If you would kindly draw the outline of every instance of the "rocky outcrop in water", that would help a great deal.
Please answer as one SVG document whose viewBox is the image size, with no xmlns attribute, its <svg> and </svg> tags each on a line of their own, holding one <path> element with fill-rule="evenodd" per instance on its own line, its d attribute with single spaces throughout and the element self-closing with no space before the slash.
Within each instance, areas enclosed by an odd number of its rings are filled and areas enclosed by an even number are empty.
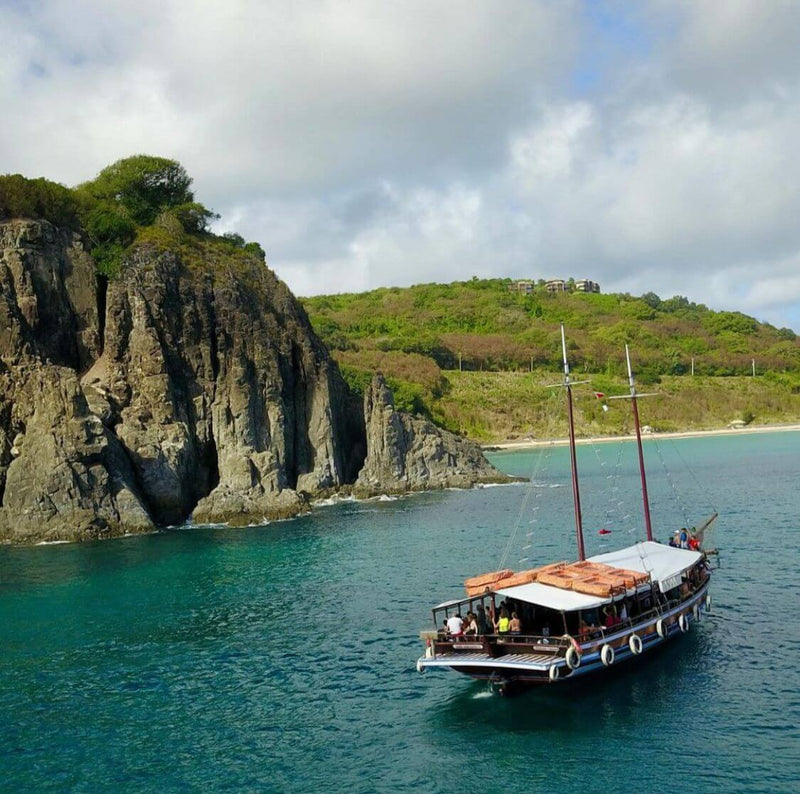
<svg viewBox="0 0 800 794">
<path fill-rule="evenodd" d="M 108 283 L 97 272 L 79 234 L 60 230 L 45 221 L 16 220 L 0 223 L 0 541 L 69 540 L 118 535 L 183 522 L 192 514 L 196 522 L 256 523 L 306 510 L 310 497 L 348 487 L 358 479 L 357 492 L 365 494 L 468 485 L 500 478 L 475 447 L 427 422 L 397 413 L 383 379 L 376 380 L 366 398 L 366 418 L 288 288 L 255 256 L 200 240 L 189 246 L 138 245 L 118 278 Z"/>
<path fill-rule="evenodd" d="M 365 496 L 452 487 L 469 487 L 483 483 L 509 482 L 514 479 L 502 474 L 489 464 L 477 444 L 436 426 L 427 419 L 410 416 L 396 410 L 392 393 L 381 374 L 374 377 L 365 395 L 364 412 L 368 454 L 353 491 L 358 495 Z"/>
</svg>

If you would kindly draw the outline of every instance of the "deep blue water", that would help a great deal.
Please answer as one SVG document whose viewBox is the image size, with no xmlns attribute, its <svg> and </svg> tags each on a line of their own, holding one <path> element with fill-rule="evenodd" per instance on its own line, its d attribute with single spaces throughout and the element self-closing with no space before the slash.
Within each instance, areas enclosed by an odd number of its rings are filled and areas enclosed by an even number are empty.
<svg viewBox="0 0 800 794">
<path fill-rule="evenodd" d="M 680 524 L 698 522 L 716 508 L 721 514 L 712 537 L 722 551 L 712 587 L 715 609 L 702 623 L 657 656 L 596 686 L 564 692 L 549 687 L 510 700 L 489 693 L 486 686 L 453 673 L 417 674 L 418 630 L 429 627 L 431 605 L 460 595 L 462 579 L 506 561 L 513 567 L 575 556 L 566 450 L 496 454 L 493 460 L 506 471 L 534 476 L 535 488 L 518 485 L 322 507 L 303 519 L 246 529 L 195 528 L 92 544 L 0 549 L 0 789 L 8 791 L 287 791 L 590 792 L 629 791 L 797 792 L 800 788 L 800 517 L 800 433 L 775 433 L 646 443 L 656 535 L 663 540 Z M 629 443 L 579 448 L 588 554 L 627 544 L 642 534 L 634 451 Z"/>
</svg>

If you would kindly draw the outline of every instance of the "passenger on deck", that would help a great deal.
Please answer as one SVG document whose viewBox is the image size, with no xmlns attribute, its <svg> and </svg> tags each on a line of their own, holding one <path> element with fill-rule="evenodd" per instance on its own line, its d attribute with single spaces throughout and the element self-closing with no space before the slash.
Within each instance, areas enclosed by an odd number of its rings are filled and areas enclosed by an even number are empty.
<svg viewBox="0 0 800 794">
<path fill-rule="evenodd" d="M 677 531 L 670 537 L 669 542 L 669 546 L 675 548 L 679 547 L 679 543 L 677 535 L 679 535 Z"/>
<path fill-rule="evenodd" d="M 580 619 L 579 630 L 579 634 L 584 635 L 590 635 L 598 630 L 597 626 L 586 622 L 582 616 Z"/>
<path fill-rule="evenodd" d="M 464 630 L 464 635 L 477 636 L 478 632 L 478 627 L 475 614 L 471 611 L 467 613 L 467 617 L 466 624 Z"/>
<path fill-rule="evenodd" d="M 459 612 L 447 619 L 447 625 L 449 632 L 452 637 L 460 637 L 463 632 L 463 621 Z"/>
<path fill-rule="evenodd" d="M 685 527 L 681 529 L 679 535 L 679 545 L 681 549 L 688 549 L 689 534 L 687 529 Z"/>
<path fill-rule="evenodd" d="M 521 632 L 521 623 L 518 616 L 516 612 L 513 612 L 511 619 L 509 623 L 509 632 L 514 635 L 519 635 Z"/>
<path fill-rule="evenodd" d="M 477 633 L 480 635 L 485 635 L 490 633 L 489 623 L 486 612 L 482 603 L 480 603 L 477 608 L 476 622 L 477 624 Z"/>
<path fill-rule="evenodd" d="M 603 608 L 604 620 L 604 624 L 606 628 L 610 628 L 620 623 L 620 619 L 617 615 L 615 606 L 607 606 Z"/>
<path fill-rule="evenodd" d="M 510 621 L 505 605 L 500 609 L 499 618 L 495 624 L 495 629 L 498 634 L 508 634 Z"/>
</svg>

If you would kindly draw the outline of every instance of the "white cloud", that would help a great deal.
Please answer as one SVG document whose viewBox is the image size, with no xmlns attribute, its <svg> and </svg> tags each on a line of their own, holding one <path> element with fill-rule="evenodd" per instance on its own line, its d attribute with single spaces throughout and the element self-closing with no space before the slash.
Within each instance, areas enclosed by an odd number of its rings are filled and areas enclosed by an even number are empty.
<svg viewBox="0 0 800 794">
<path fill-rule="evenodd" d="M 594 277 L 607 289 L 683 294 L 716 308 L 740 309 L 777 323 L 800 325 L 796 272 L 800 249 L 797 142 L 800 131 L 800 70 L 796 56 L 800 9 L 795 3 L 734 0 L 699 3 L 658 0 L 633 6 L 538 2 L 421 2 L 375 4 L 366 0 L 202 3 L 174 0 L 159 3 L 46 0 L 34 7 L 0 5 L 0 99 L 14 121 L 0 126 L 1 170 L 45 175 L 68 183 L 82 181 L 119 157 L 142 151 L 178 158 L 195 178 L 197 197 L 224 215 L 220 225 L 263 243 L 273 268 L 300 294 L 486 275 L 569 275 Z"/>
</svg>

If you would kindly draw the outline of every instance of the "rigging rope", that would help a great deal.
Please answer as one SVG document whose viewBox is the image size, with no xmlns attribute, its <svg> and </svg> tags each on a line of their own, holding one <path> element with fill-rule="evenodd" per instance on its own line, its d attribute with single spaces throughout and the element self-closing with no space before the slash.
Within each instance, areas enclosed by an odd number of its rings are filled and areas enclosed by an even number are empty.
<svg viewBox="0 0 800 794">
<path fill-rule="evenodd" d="M 714 502 L 708 489 L 700 487 L 699 483 L 704 482 L 695 472 L 680 452 L 679 445 L 676 444 L 674 439 L 671 439 L 671 443 L 672 447 L 683 464 L 686 467 L 690 474 L 693 482 L 701 492 L 703 496 L 708 502 L 713 512 L 718 513 L 718 511 Z"/>
<path fill-rule="evenodd" d="M 550 442 L 545 449 L 545 452 L 536 456 L 533 470 L 529 479 L 528 486 L 525 490 L 525 494 L 521 504 L 513 530 L 499 562 L 498 569 L 503 569 L 510 553 L 523 519 L 523 515 L 527 513 L 531 495 L 535 491 L 534 485 L 543 463 L 549 465 L 550 458 L 553 442 Z M 532 544 L 528 543 L 527 545 L 523 546 L 523 550 L 530 549 Z M 527 561 L 528 557 L 522 557 L 519 562 Z M 532 535 L 532 530 L 527 533 L 528 540 Z M 538 512 L 538 506 L 534 506 L 533 512 Z M 537 490 L 536 499 L 540 498 L 540 494 Z M 535 523 L 535 518 L 529 523 Z"/>
<path fill-rule="evenodd" d="M 684 526 L 688 527 L 690 524 L 685 506 L 678 493 L 671 475 L 667 467 L 662 454 L 661 448 L 656 438 L 653 439 L 654 444 L 659 456 L 661 464 L 671 489 L 676 502 L 683 516 L 684 522 Z"/>
<path fill-rule="evenodd" d="M 619 494 L 618 481 L 619 473 L 624 444 L 618 442 L 618 453 L 613 472 L 611 475 L 606 475 L 605 478 L 611 481 L 610 485 L 608 501 L 603 526 L 607 528 L 611 522 L 611 517 L 612 511 L 616 506 L 617 516 L 621 523 L 631 516 L 629 513 L 625 513 L 623 509 L 624 504 L 624 500 L 620 499 L 615 500 L 615 496 Z M 606 463 L 601 457 L 599 451 L 599 446 L 592 440 L 591 444 L 602 471 L 606 467 Z"/>
</svg>

